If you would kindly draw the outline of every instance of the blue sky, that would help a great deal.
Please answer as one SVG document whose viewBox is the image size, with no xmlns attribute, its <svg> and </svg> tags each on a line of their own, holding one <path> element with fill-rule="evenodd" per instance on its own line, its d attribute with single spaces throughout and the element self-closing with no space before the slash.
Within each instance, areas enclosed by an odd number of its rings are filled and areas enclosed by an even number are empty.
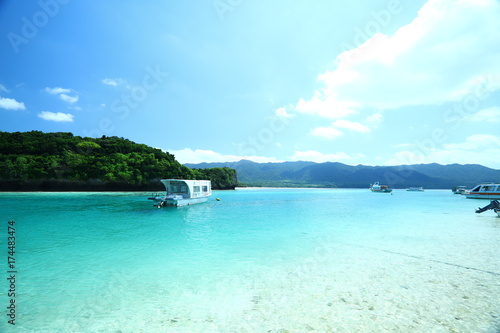
<svg viewBox="0 0 500 333">
<path fill-rule="evenodd" d="M 296 1 L 220 0 L 186 1 L 95 1 L 63 0 L 19 1 L 9 0 L 0 3 L 0 131 L 62 131 L 90 137 L 119 136 L 169 151 L 182 163 L 195 162 L 235 161 L 245 158 L 260 162 L 308 160 L 317 162 L 334 161 L 350 164 L 387 165 L 430 163 L 476 163 L 500 169 L 500 0 L 444 0 Z"/>
</svg>

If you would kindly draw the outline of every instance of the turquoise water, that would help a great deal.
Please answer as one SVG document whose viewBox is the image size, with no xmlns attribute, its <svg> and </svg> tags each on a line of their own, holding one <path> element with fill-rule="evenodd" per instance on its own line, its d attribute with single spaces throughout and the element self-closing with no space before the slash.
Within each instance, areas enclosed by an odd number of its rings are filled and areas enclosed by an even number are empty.
<svg viewBox="0 0 500 333">
<path fill-rule="evenodd" d="M 391 195 L 356 189 L 239 189 L 235 191 L 216 191 L 209 202 L 189 207 L 156 209 L 147 199 L 148 193 L 0 193 L 0 237 L 3 255 L 2 271 L 7 278 L 7 221 L 16 220 L 16 328 L 7 323 L 8 282 L 5 277 L 0 284 L 1 332 L 340 332 L 500 332 L 500 219 L 492 212 L 474 214 L 475 207 L 486 205 L 487 201 L 469 200 L 448 191 L 408 192 L 396 189 Z"/>
</svg>

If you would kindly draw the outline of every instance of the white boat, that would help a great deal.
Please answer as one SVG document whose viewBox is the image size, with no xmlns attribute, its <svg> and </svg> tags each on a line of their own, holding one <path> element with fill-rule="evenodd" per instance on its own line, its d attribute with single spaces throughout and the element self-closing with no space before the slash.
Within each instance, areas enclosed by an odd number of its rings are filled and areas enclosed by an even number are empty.
<svg viewBox="0 0 500 333">
<path fill-rule="evenodd" d="M 467 191 L 467 187 L 465 186 L 455 186 L 452 190 L 454 194 L 465 194 Z"/>
<path fill-rule="evenodd" d="M 423 187 L 410 187 L 405 190 L 407 191 L 413 191 L 420 192 L 424 191 Z"/>
<path fill-rule="evenodd" d="M 207 180 L 193 180 L 171 179 L 165 179 L 161 180 L 167 190 L 165 196 L 157 195 L 153 195 L 147 199 L 153 200 L 155 206 L 159 208 L 166 206 L 173 206 L 177 207 L 189 205 L 206 202 L 212 193 L 211 186 L 211 181 Z"/>
<path fill-rule="evenodd" d="M 481 184 L 476 186 L 469 191 L 465 193 L 465 197 L 472 199 L 488 199 L 492 200 L 496 199 L 500 199 L 500 184 L 490 183 L 488 184 Z"/>
<path fill-rule="evenodd" d="M 392 192 L 392 189 L 388 189 L 390 188 L 386 185 L 380 185 L 379 182 L 375 182 L 375 183 L 370 185 L 370 190 L 373 192 L 388 193 Z"/>
</svg>

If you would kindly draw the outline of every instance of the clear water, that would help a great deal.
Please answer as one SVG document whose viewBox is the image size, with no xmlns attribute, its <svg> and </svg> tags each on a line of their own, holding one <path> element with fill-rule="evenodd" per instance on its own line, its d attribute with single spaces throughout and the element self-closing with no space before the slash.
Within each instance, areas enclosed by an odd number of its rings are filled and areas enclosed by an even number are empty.
<svg viewBox="0 0 500 333">
<path fill-rule="evenodd" d="M 478 215 L 473 211 L 488 202 L 466 199 L 449 191 L 408 192 L 400 190 L 385 194 L 356 189 L 242 189 L 216 192 L 208 203 L 186 207 L 156 209 L 147 199 L 147 193 L 0 193 L 0 235 L 3 273 L 7 277 L 7 221 L 16 220 L 16 327 L 7 324 L 8 282 L 5 278 L 0 281 L 0 332 L 340 332 L 500 332 L 500 219 L 491 211 Z"/>
</svg>

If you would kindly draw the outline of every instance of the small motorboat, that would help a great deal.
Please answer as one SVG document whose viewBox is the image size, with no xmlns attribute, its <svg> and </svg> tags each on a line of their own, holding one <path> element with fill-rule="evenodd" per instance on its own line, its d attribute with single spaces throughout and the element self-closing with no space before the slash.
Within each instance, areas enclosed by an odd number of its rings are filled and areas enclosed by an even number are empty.
<svg viewBox="0 0 500 333">
<path fill-rule="evenodd" d="M 379 182 L 375 182 L 375 183 L 370 185 L 370 190 L 373 192 L 385 193 L 389 193 L 392 192 L 392 188 L 391 190 L 387 185 L 380 185 Z"/>
</svg>

